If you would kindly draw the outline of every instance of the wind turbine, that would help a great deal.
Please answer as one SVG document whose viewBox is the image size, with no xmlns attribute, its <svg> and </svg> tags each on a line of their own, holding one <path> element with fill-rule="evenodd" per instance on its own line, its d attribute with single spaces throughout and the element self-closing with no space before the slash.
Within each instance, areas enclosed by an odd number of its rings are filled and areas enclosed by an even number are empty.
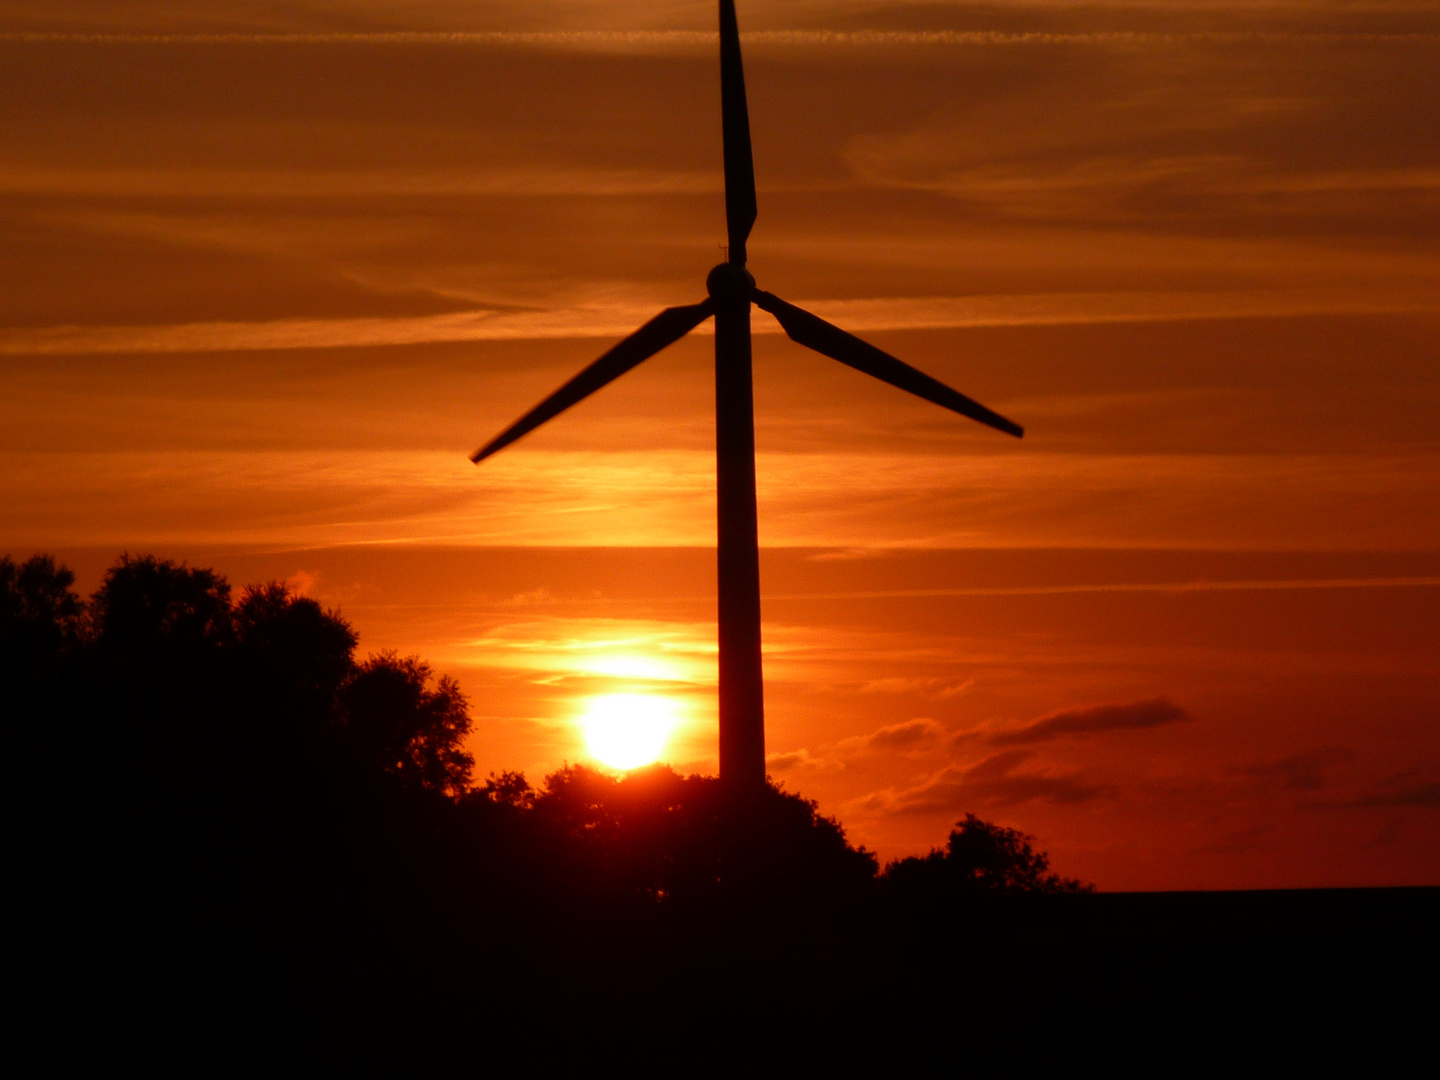
<svg viewBox="0 0 1440 1080">
<path fill-rule="evenodd" d="M 1022 427 L 866 342 L 756 286 L 746 267 L 746 246 L 757 212 L 748 112 L 734 0 L 719 0 L 722 120 L 728 259 L 710 271 L 706 280 L 708 298 L 698 304 L 668 308 L 627 337 L 471 456 L 476 465 L 685 336 L 708 317 L 715 317 L 720 777 L 727 790 L 756 789 L 765 783 L 764 718 L 754 442 L 750 314 L 752 303 L 774 316 L 791 339 L 826 356 L 947 409 L 1017 437 L 1024 435 Z"/>
</svg>

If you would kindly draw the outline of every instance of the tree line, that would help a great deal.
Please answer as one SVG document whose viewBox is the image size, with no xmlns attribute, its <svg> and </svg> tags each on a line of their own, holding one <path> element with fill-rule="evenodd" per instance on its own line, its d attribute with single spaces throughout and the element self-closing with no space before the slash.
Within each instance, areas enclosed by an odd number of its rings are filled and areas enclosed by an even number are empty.
<svg viewBox="0 0 1440 1080">
<path fill-rule="evenodd" d="M 878 944 L 897 927 L 1005 897 L 1073 896 L 1087 887 L 1056 875 L 1024 835 L 967 815 L 941 849 L 883 867 L 811 801 L 771 785 L 740 806 L 714 779 L 655 766 L 620 775 L 570 764 L 534 784 L 516 772 L 474 777 L 469 704 L 458 685 L 420 659 L 385 652 L 361 658 L 355 631 L 339 614 L 274 582 L 234 591 L 220 574 L 148 555 L 120 557 L 88 600 L 77 595 L 70 570 L 44 555 L 0 561 L 0 699 L 3 705 L 5 827 L 22 932 L 14 957 L 36 1016 L 80 1015 L 113 1046 L 154 1054 L 157 1047 L 229 1045 L 253 1062 L 304 1055 L 348 1068 L 454 1063 L 469 1029 L 513 1045 L 542 1032 L 553 1052 L 626 1027 L 626 1017 L 651 1016 L 668 1031 L 703 1031 L 702 1016 L 742 1017 L 757 1032 L 781 1015 L 831 1017 L 835 987 L 894 953 Z M 791 980 L 764 973 L 770 949 L 788 952 Z"/>
</svg>

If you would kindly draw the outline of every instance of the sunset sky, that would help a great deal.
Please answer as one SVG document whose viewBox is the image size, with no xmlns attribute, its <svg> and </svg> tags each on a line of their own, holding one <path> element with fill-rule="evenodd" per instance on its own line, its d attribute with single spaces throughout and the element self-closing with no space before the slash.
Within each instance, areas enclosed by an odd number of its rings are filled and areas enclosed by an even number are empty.
<svg viewBox="0 0 1440 1080">
<path fill-rule="evenodd" d="M 770 771 L 887 858 L 927 850 L 967 811 L 1035 834 L 1060 871 L 1112 889 L 1440 883 L 1440 2 L 739 0 L 760 205 L 749 262 L 760 286 L 831 319 L 1026 426 L 1016 442 L 798 348 L 763 311 L 754 313 L 758 468 Z M 277 578 L 341 611 L 369 649 L 418 653 L 459 678 L 472 701 L 478 770 L 523 769 L 532 779 L 588 753 L 579 719 L 597 695 L 662 697 L 680 719 L 663 758 L 684 771 L 716 769 L 713 364 L 708 326 L 477 469 L 467 455 L 662 306 L 697 302 L 724 240 L 715 8 L 712 0 L 294 0 L 6 1 L 0 27 L 0 553 L 54 552 L 91 588 L 123 549 L 213 565 L 237 584 Z"/>
</svg>

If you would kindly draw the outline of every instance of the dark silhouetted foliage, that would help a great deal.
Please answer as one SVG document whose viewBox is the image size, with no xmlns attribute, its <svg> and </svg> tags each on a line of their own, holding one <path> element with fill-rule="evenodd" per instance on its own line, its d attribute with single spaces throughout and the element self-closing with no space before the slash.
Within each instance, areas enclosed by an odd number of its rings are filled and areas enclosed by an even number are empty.
<svg viewBox="0 0 1440 1080">
<path fill-rule="evenodd" d="M 222 577 L 207 569 L 192 569 L 148 555 L 133 557 L 125 555 L 107 573 L 104 582 L 90 604 L 98 639 L 103 648 L 128 654 L 164 649 L 187 651 L 226 644 L 234 636 L 229 584 Z"/>
<path fill-rule="evenodd" d="M 900 894 L 927 894 L 952 899 L 966 896 L 1073 893 L 1092 891 L 1092 887 L 1074 879 L 1067 879 L 1050 872 L 1047 854 L 1033 851 L 1032 838 L 1016 830 L 988 823 L 969 813 L 949 835 L 945 850 L 933 850 L 924 857 L 910 857 L 890 863 L 885 869 L 885 882 Z"/>
<path fill-rule="evenodd" d="M 7 662 L 16 657 L 59 652 L 74 644 L 80 633 L 84 604 L 72 590 L 75 575 L 66 568 L 57 567 L 52 557 L 38 554 L 19 565 L 8 555 L 0 558 L 0 651 Z"/>
<path fill-rule="evenodd" d="M 0 729 L 4 756 L 0 783 L 12 796 L 13 811 L 28 818 L 40 809 L 24 797 L 39 775 L 61 785 L 74 765 L 69 746 L 82 702 L 76 699 L 75 677 L 85 634 L 85 605 L 73 591 L 74 575 L 48 556 L 36 555 L 19 564 L 8 556 L 0 558 Z"/>
<path fill-rule="evenodd" d="M 774 898 L 780 895 L 857 894 L 873 886 L 877 865 L 873 854 L 850 846 L 838 821 L 821 815 L 813 802 L 770 786 L 739 806 L 732 804 L 716 777 L 678 774 L 666 765 L 654 765 L 617 776 L 576 764 L 546 776 L 543 789 L 535 792 L 519 773 L 494 775 L 471 799 L 518 815 L 537 843 L 555 854 L 555 868 L 570 876 L 570 886 L 588 893 L 662 901 L 683 901 L 706 897 L 727 879 L 732 894 L 739 887 Z"/>
<path fill-rule="evenodd" d="M 468 789 L 474 759 L 462 746 L 471 726 L 467 703 L 454 679 L 442 676 L 433 690 L 428 687 L 433 675 L 429 665 L 415 657 L 402 658 L 390 651 L 362 663 L 350 676 L 340 691 L 340 714 L 348 745 L 365 765 L 386 772 L 408 786 L 435 790 L 457 797 Z"/>
<path fill-rule="evenodd" d="M 150 1071 L 446 1075 L 513 1067 L 593 1069 L 601 1059 L 688 1073 L 747 1068 L 1022 1075 L 1093 1061 L 1153 1062 L 1158 1039 L 1188 1045 L 1225 1024 L 1249 1033 L 1286 993 L 1333 1020 L 1341 972 L 1418 1031 L 1422 1024 L 1377 987 L 1375 949 L 1406 960 L 1433 955 L 1434 898 L 1357 901 L 1165 901 L 1096 896 L 1054 873 L 1026 835 L 966 816 L 940 851 L 878 867 L 815 803 L 777 788 L 729 794 L 716 779 L 654 766 L 619 775 L 568 765 L 535 785 L 511 771 L 473 783 L 468 706 L 456 683 L 411 656 L 356 657 L 357 636 L 341 616 L 272 582 L 233 594 L 221 576 L 146 555 L 121 557 L 88 604 L 73 591 L 73 575 L 47 557 L 0 561 L 0 691 L 4 725 L 3 808 L 13 1057 L 17 1037 L 54 1068 L 138 1065 Z"/>
<path fill-rule="evenodd" d="M 244 666 L 286 718 L 333 719 L 331 715 L 340 688 L 355 673 L 354 652 L 358 640 L 350 626 L 333 613 L 324 612 L 316 601 L 291 595 L 282 584 L 272 583 L 247 589 L 233 611 L 234 632 Z"/>
</svg>

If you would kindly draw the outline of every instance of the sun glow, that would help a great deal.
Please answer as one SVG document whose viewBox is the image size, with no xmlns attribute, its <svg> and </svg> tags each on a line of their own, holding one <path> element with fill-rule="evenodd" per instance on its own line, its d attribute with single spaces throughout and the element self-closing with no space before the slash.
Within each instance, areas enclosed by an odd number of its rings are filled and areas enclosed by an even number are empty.
<svg viewBox="0 0 1440 1080">
<path fill-rule="evenodd" d="M 657 681 L 685 681 L 686 675 L 679 664 L 665 659 L 629 653 L 612 653 L 582 659 L 576 664 L 577 668 L 587 674 L 598 675 L 619 679 L 641 679 Z"/>
<path fill-rule="evenodd" d="M 675 701 L 662 696 L 630 693 L 601 695 L 592 699 L 581 719 L 588 751 L 600 762 L 615 769 L 630 769 L 656 761 L 664 751 L 666 743 L 678 720 Z"/>
</svg>

